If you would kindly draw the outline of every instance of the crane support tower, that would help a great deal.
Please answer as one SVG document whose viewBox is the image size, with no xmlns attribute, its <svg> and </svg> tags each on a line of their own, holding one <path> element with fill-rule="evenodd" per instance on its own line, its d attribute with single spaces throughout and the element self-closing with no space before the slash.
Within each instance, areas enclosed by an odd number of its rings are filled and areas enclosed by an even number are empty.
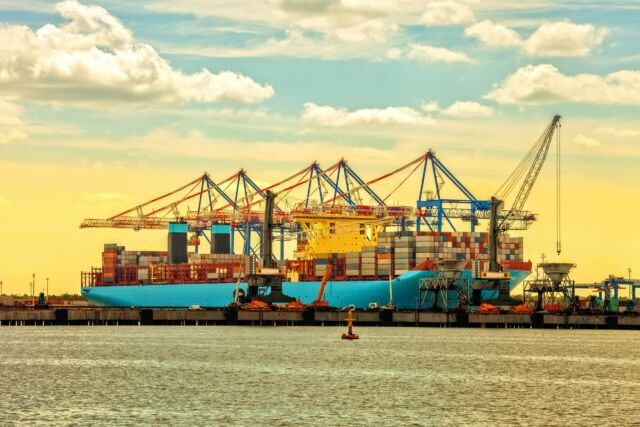
<svg viewBox="0 0 640 427">
<path fill-rule="evenodd" d="M 482 272 L 472 285 L 472 305 L 478 305 L 481 301 L 481 291 L 486 290 L 498 291 L 498 304 L 505 305 L 512 305 L 509 289 L 509 274 L 502 271 L 498 258 L 498 244 L 502 233 L 512 230 L 523 230 L 529 226 L 522 221 L 522 212 L 545 161 L 555 132 L 560 126 L 561 115 L 555 115 L 528 153 L 497 191 L 490 201 L 489 250 L 489 267 L 487 272 Z M 502 210 L 503 202 L 520 183 L 520 185 L 512 205 L 506 213 Z"/>
<path fill-rule="evenodd" d="M 498 304 L 503 305 L 511 305 L 510 290 L 509 288 L 510 276 L 508 272 L 503 272 L 498 259 L 498 245 L 499 235 L 501 231 L 500 227 L 499 212 L 504 202 L 492 196 L 491 201 L 489 236 L 489 269 L 485 272 L 479 272 L 479 276 L 477 276 L 471 286 L 472 290 L 471 305 L 480 305 L 482 298 L 482 291 L 498 291 Z M 477 271 L 480 269 L 473 269 Z"/>
<path fill-rule="evenodd" d="M 273 216 L 276 194 L 268 190 L 265 193 L 265 209 L 263 225 L 262 244 L 263 263 L 262 267 L 255 266 L 255 261 L 250 262 L 250 273 L 247 277 L 248 289 L 248 297 L 250 301 L 261 301 L 267 303 L 287 303 L 295 301 L 295 298 L 283 294 L 282 287 L 283 278 L 285 274 L 285 270 L 277 266 L 273 258 L 272 243 L 274 226 L 273 221 Z M 256 260 L 252 256 L 251 259 Z"/>
</svg>

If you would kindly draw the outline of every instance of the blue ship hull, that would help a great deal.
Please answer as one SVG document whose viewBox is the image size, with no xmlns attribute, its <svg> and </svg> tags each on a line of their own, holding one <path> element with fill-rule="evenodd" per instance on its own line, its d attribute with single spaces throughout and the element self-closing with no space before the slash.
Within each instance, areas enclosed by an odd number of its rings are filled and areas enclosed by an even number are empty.
<svg viewBox="0 0 640 427">
<path fill-rule="evenodd" d="M 91 303 L 98 306 L 121 307 L 140 307 L 159 308 L 163 307 L 184 308 L 196 305 L 211 308 L 225 307 L 232 303 L 236 283 L 223 283 L 193 284 L 154 284 L 127 286 L 105 286 L 81 288 L 82 295 Z M 367 308 L 371 302 L 383 306 L 389 304 L 389 280 L 379 281 L 328 281 L 325 292 L 327 301 L 331 307 L 343 307 L 354 305 L 358 308 Z M 402 309 L 416 309 L 419 304 L 419 279 L 430 277 L 434 273 L 429 270 L 414 270 L 405 273 L 393 280 L 393 301 L 395 306 Z M 319 281 L 312 282 L 284 282 L 283 287 L 284 294 L 298 298 L 302 303 L 309 304 L 316 298 L 320 285 Z M 510 289 L 512 289 L 528 275 L 529 271 L 517 270 L 509 270 L 511 277 Z M 428 309 L 433 305 L 434 297 L 430 292 L 424 297 L 421 308 Z M 457 292 L 449 291 L 449 307 L 458 306 Z M 497 297 L 497 291 L 483 291 L 483 299 L 489 300 Z M 471 279 L 471 272 L 464 271 L 464 278 Z M 240 286 L 246 293 L 248 284 L 242 282 Z"/>
</svg>

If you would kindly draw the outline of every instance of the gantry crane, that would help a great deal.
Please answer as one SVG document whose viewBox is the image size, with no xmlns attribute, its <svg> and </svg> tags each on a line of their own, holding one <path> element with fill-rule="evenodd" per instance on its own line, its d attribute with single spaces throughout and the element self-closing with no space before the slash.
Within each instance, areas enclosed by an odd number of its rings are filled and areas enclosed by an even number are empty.
<svg viewBox="0 0 640 427">
<path fill-rule="evenodd" d="M 360 217 L 366 222 L 385 225 L 392 224 L 403 228 L 414 224 L 417 230 L 424 226 L 433 231 L 443 231 L 446 226 L 457 232 L 454 220 L 469 222 L 472 232 L 480 220 L 494 218 L 494 231 L 525 230 L 535 219 L 535 215 L 523 208 L 545 160 L 554 131 L 559 125 L 560 116 L 556 116 L 527 155 L 495 195 L 503 200 L 520 179 L 524 178 L 513 205 L 509 210 L 496 209 L 492 214 L 492 200 L 477 199 L 469 190 L 438 158 L 432 150 L 407 163 L 371 180 L 364 181 L 343 158 L 325 170 L 315 161 L 294 174 L 265 188 L 260 188 L 243 169 L 222 181 L 216 182 L 206 173 L 170 192 L 105 219 L 85 219 L 80 228 L 96 227 L 142 229 L 167 229 L 171 222 L 186 222 L 197 239 L 202 235 L 209 240 L 205 232 L 214 224 L 229 224 L 231 228 L 231 252 L 235 249 L 234 237 L 237 232 L 243 240 L 243 254 L 261 256 L 262 228 L 264 221 L 264 211 L 258 208 L 265 200 L 267 190 L 278 193 L 274 203 L 274 223 L 280 234 L 280 258 L 284 259 L 284 246 L 285 234 L 296 239 L 303 233 L 301 221 L 307 224 L 315 220 L 331 223 L 330 218 L 347 218 L 352 222 Z M 416 207 L 388 205 L 389 198 L 419 170 L 421 176 Z M 374 186 L 391 177 L 407 174 L 384 198 L 374 190 Z M 449 181 L 463 196 L 458 198 L 444 197 L 443 185 Z M 425 197 L 426 183 L 432 179 L 434 191 Z M 305 194 L 297 200 L 291 193 L 306 188 Z M 252 235 L 258 235 L 258 244 L 252 245 Z M 191 210 L 187 203 L 195 203 L 197 209 Z M 365 204 L 361 193 L 371 201 Z"/>
<path fill-rule="evenodd" d="M 530 194 L 545 161 L 555 132 L 560 126 L 560 115 L 556 115 L 549 124 L 525 157 L 498 190 L 490 201 L 489 248 L 489 268 L 472 286 L 472 304 L 479 304 L 482 290 L 498 290 L 499 294 L 498 299 L 499 303 L 506 304 L 510 301 L 509 277 L 508 273 L 504 273 L 498 261 L 498 243 L 500 234 L 512 230 L 520 230 L 525 229 L 529 226 L 521 220 L 520 214 Z M 503 201 L 520 182 L 521 184 L 511 208 L 504 214 L 500 215 Z M 557 178 L 559 183 L 559 165 Z"/>
</svg>

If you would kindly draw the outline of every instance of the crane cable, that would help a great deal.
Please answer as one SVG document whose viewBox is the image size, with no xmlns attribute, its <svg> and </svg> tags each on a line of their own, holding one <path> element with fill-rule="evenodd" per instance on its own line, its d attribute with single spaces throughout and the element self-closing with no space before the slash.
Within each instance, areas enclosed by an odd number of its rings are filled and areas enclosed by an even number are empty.
<svg viewBox="0 0 640 427">
<path fill-rule="evenodd" d="M 529 151 L 496 192 L 495 196 L 501 200 L 505 200 L 518 183 L 521 181 L 525 174 L 531 167 L 535 160 L 536 156 L 544 142 L 544 137 L 546 132 L 540 135 Z"/>
<path fill-rule="evenodd" d="M 423 163 L 424 162 L 419 162 L 416 166 L 392 191 L 383 199 L 383 202 L 385 202 L 411 177 L 414 173 Z M 423 160 L 426 161 L 426 160 L 427 159 Z"/>
<path fill-rule="evenodd" d="M 557 132 L 557 151 L 556 174 L 556 239 L 556 250 L 558 255 L 560 255 L 562 250 L 561 245 L 561 125 L 562 124 L 558 123 Z"/>
</svg>

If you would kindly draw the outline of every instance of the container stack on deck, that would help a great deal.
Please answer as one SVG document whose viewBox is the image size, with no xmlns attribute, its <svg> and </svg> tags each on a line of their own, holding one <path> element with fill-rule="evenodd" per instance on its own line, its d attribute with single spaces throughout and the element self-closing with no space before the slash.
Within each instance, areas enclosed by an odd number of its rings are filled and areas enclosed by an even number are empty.
<svg viewBox="0 0 640 427">
<path fill-rule="evenodd" d="M 412 268 L 426 260 L 452 259 L 469 261 L 477 259 L 488 260 L 488 251 L 489 237 L 487 232 L 417 232 L 390 233 L 379 233 L 377 250 L 379 254 L 392 254 L 395 261 L 395 274 L 400 274 Z M 523 261 L 523 239 L 504 235 L 498 245 L 498 261 Z"/>
<path fill-rule="evenodd" d="M 224 262 L 235 262 L 240 263 L 244 257 L 242 255 L 232 254 L 227 254 L 193 253 L 188 254 L 189 263 L 196 264 L 201 263 Z"/>
<path fill-rule="evenodd" d="M 376 254 L 377 260 L 378 275 L 388 276 L 392 272 L 393 266 L 393 259 L 395 243 L 395 233 L 381 232 L 383 233 L 378 233 L 377 240 Z"/>
<path fill-rule="evenodd" d="M 120 250 L 116 244 L 104 244 L 104 251 L 102 255 L 102 263 L 103 267 L 102 271 L 103 277 L 103 281 L 106 283 L 114 283 L 116 276 L 116 272 L 118 264 L 118 253 Z M 124 250 L 124 247 L 121 248 Z"/>
<path fill-rule="evenodd" d="M 478 259 L 484 262 L 488 261 L 488 233 L 478 232 L 459 232 L 403 231 L 405 232 L 378 232 L 376 246 L 366 246 L 359 252 L 333 253 L 310 259 L 303 259 L 287 264 L 289 280 L 321 280 L 329 261 L 332 266 L 332 277 L 353 280 L 369 278 L 383 279 L 391 275 L 400 275 L 427 260 L 451 259 L 471 262 Z M 161 283 L 165 281 L 176 283 L 183 281 L 200 283 L 205 282 L 230 281 L 244 276 L 247 266 L 242 264 L 244 256 L 224 253 L 189 253 L 186 263 L 170 264 L 167 251 L 127 251 L 124 246 L 104 244 L 102 271 L 97 270 L 87 277 L 90 283 L 119 284 Z M 523 239 L 504 235 L 498 244 L 498 261 L 518 262 L 523 260 Z M 257 265 L 261 265 L 261 259 L 256 259 Z"/>
<path fill-rule="evenodd" d="M 499 243 L 498 248 L 498 256 L 499 260 L 504 261 L 523 261 L 523 237 L 516 238 L 507 236 L 504 236 Z"/>
<path fill-rule="evenodd" d="M 357 276 L 361 275 L 360 271 L 361 263 L 361 258 L 362 252 L 349 252 L 345 254 L 346 264 L 346 275 L 350 277 Z"/>
<path fill-rule="evenodd" d="M 376 276 L 376 247 L 372 246 L 367 246 L 363 248 L 361 255 L 361 275 L 367 277 Z"/>
<path fill-rule="evenodd" d="M 402 274 L 415 267 L 416 257 L 416 238 L 415 233 L 403 233 L 396 237 L 394 243 L 395 246 L 394 251 L 394 274 L 398 275 Z"/>
<path fill-rule="evenodd" d="M 103 268 L 105 273 L 113 271 L 115 273 L 115 267 L 140 266 L 138 265 L 147 266 L 153 264 L 164 264 L 168 262 L 167 252 L 159 251 L 127 251 L 124 246 L 117 246 L 117 244 L 104 244 L 103 261 Z"/>
</svg>

